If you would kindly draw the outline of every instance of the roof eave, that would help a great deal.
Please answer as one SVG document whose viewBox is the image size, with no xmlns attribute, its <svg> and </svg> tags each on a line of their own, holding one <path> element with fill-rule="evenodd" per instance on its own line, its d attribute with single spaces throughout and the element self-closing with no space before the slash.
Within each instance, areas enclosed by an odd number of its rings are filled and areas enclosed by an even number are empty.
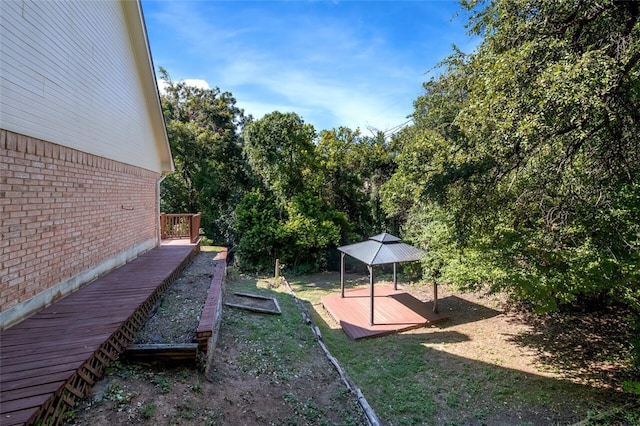
<svg viewBox="0 0 640 426">
<path fill-rule="evenodd" d="M 142 88 L 147 105 L 149 116 L 154 132 L 153 138 L 159 157 L 159 170 L 162 175 L 173 173 L 175 169 L 163 114 L 159 91 L 144 19 L 143 11 L 140 0 L 120 0 L 121 5 L 129 32 L 130 41 L 136 60 L 136 65 Z"/>
</svg>

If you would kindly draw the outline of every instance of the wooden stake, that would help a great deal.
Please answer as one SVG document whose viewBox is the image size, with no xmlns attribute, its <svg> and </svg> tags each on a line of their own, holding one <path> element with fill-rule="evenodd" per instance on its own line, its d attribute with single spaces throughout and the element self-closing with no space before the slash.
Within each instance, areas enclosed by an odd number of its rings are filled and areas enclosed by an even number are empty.
<svg viewBox="0 0 640 426">
<path fill-rule="evenodd" d="M 433 312 L 437 314 L 438 312 L 439 314 L 438 305 L 438 286 L 436 282 L 434 282 L 434 287 L 433 291 L 434 293 L 434 297 Z"/>
</svg>

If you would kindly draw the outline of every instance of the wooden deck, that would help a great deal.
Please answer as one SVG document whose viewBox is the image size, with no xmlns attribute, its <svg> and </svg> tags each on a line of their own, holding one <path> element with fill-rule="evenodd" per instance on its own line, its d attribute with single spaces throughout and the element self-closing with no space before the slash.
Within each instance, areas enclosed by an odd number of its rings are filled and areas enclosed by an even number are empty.
<svg viewBox="0 0 640 426">
<path fill-rule="evenodd" d="M 446 315 L 432 313 L 433 302 L 422 302 L 406 292 L 394 290 L 392 286 L 374 286 L 374 325 L 370 325 L 370 287 L 363 287 L 346 291 L 343 299 L 338 292 L 324 297 L 320 300 L 328 312 L 340 325 L 345 333 L 353 340 L 370 337 L 377 337 L 421 327 L 432 325 L 448 319 Z"/>
<path fill-rule="evenodd" d="M 149 313 L 162 293 L 198 251 L 199 244 L 173 244 L 158 247 L 67 296 L 12 327 L 0 333 L 0 423 L 4 426 L 39 423 L 45 425 L 61 423 L 63 412 L 86 394 L 108 364 L 120 355 L 146 320 Z"/>
</svg>

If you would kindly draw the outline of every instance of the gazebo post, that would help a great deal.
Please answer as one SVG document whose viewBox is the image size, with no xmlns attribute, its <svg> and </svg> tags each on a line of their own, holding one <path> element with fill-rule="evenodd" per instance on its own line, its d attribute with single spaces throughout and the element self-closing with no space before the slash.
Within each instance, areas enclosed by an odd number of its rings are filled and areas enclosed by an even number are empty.
<svg viewBox="0 0 640 426">
<path fill-rule="evenodd" d="M 394 290 L 397 290 L 397 264 L 395 261 L 393 264 L 393 274 Z"/>
<path fill-rule="evenodd" d="M 344 265 L 345 253 L 343 252 L 341 252 L 341 298 L 344 298 L 345 288 Z"/>
<path fill-rule="evenodd" d="M 370 276 L 370 325 L 374 326 L 374 272 L 373 267 L 372 265 L 368 265 L 369 272 Z"/>
</svg>

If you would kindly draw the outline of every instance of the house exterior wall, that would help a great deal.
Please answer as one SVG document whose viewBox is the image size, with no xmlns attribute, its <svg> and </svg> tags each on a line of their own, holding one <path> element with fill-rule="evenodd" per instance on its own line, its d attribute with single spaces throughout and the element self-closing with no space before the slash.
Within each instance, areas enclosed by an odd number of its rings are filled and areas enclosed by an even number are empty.
<svg viewBox="0 0 640 426">
<path fill-rule="evenodd" d="M 159 244 L 159 181 L 162 175 L 174 171 L 139 0 L 36 1 L 32 0 L 0 1 L 0 329 L 6 328 L 74 290 Z"/>
<path fill-rule="evenodd" d="M 76 289 L 83 284 L 122 264 L 144 251 L 156 246 L 158 242 L 158 180 L 161 174 L 5 130 L 0 130 L 0 325 L 4 328 Z"/>
<path fill-rule="evenodd" d="M 0 106 L 0 127 L 17 133 L 60 144 L 77 150 L 155 171 L 172 171 L 172 165 L 152 66 L 140 6 L 137 0 L 107 1 L 45 1 L 17 0 L 13 1 L 0 1 Z"/>
</svg>

